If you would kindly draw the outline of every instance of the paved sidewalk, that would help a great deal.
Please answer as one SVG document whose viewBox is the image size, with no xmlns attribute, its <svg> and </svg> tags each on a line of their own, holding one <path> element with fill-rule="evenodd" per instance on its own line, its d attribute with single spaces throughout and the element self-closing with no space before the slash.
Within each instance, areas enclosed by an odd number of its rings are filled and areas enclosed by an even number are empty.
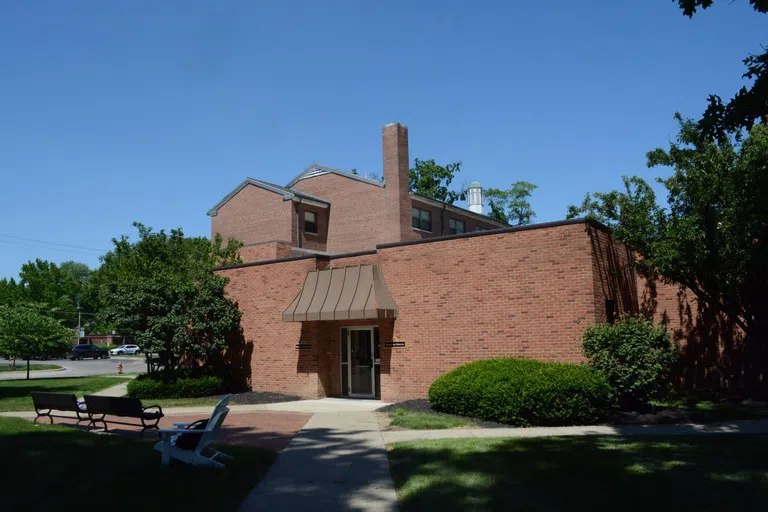
<svg viewBox="0 0 768 512">
<path fill-rule="evenodd" d="M 377 419 L 373 412 L 317 412 L 279 457 L 269 472 L 241 506 L 241 512 L 268 510 L 358 511 L 397 511 L 397 499 L 393 482 L 390 475 L 387 455 Z"/>
<path fill-rule="evenodd" d="M 123 382 L 119 384 L 102 390 L 91 394 L 93 395 L 113 397 L 122 397 L 127 395 L 127 388 L 128 382 Z"/>
<path fill-rule="evenodd" d="M 293 401 L 268 404 L 236 405 L 229 405 L 231 413 L 243 413 L 268 411 L 275 412 L 295 412 L 309 414 L 335 412 L 368 412 L 390 404 L 376 400 L 362 400 L 325 398 L 326 399 Z M 214 405 L 206 406 L 178 407 L 164 407 L 163 412 L 167 415 L 179 415 L 194 414 L 209 415 L 213 409 Z M 34 417 L 36 413 L 28 411 L 20 412 L 0 412 L 0 416 L 23 417 L 21 418 Z M 146 400 L 147 404 L 151 404 L 151 400 Z"/>
<path fill-rule="evenodd" d="M 740 420 L 735 421 L 699 424 L 639 425 L 548 427 L 506 428 L 471 428 L 436 430 L 394 430 L 381 432 L 386 444 L 407 441 L 436 439 L 498 437 L 519 437 L 586 436 L 618 435 L 623 436 L 649 435 L 656 436 L 731 434 L 768 434 L 768 420 Z"/>
</svg>

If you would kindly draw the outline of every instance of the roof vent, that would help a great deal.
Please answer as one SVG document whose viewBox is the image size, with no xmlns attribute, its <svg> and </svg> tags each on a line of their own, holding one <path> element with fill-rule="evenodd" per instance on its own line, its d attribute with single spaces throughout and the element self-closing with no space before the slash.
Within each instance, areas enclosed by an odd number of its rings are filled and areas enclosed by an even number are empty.
<svg viewBox="0 0 768 512">
<path fill-rule="evenodd" d="M 473 181 L 468 188 L 468 196 L 469 210 L 475 213 L 483 215 L 483 192 L 481 184 L 477 181 Z"/>
</svg>

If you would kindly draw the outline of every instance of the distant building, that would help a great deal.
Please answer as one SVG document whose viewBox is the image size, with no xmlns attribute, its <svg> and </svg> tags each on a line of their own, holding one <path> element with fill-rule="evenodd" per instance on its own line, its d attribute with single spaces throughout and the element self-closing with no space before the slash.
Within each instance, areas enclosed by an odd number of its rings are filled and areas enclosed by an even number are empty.
<svg viewBox="0 0 768 512">
<path fill-rule="evenodd" d="M 107 344 L 116 345 L 133 344 L 133 336 L 129 335 L 111 334 L 102 335 L 96 334 L 94 335 L 89 335 L 82 337 L 77 340 L 77 344 L 87 344 L 98 345 Z"/>
</svg>

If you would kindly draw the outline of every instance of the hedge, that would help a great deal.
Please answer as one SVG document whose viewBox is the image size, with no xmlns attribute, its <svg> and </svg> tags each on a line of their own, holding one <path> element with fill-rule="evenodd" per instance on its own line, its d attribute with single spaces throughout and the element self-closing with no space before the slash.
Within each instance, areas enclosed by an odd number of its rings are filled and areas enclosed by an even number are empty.
<svg viewBox="0 0 768 512">
<path fill-rule="evenodd" d="M 520 426 L 590 424 L 599 420 L 610 406 L 611 389 L 602 375 L 584 365 L 542 362 L 528 359 L 503 358 L 477 361 L 459 367 L 435 380 L 429 391 L 429 399 L 434 409 L 443 412 Z"/>
<path fill-rule="evenodd" d="M 127 383 L 129 396 L 141 399 L 186 398 L 194 398 L 212 396 L 223 393 L 224 388 L 222 378 L 210 376 L 181 378 L 169 381 L 165 381 L 143 375 Z"/>
</svg>

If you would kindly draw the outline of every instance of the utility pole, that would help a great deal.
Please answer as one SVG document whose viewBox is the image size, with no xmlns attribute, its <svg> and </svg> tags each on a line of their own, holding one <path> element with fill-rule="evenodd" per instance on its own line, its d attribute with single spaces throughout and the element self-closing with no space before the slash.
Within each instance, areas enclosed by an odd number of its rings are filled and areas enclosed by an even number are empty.
<svg viewBox="0 0 768 512">
<path fill-rule="evenodd" d="M 78 311 L 78 326 L 77 335 L 78 339 L 77 344 L 79 345 L 81 333 L 81 309 L 79 303 L 77 307 Z"/>
</svg>

